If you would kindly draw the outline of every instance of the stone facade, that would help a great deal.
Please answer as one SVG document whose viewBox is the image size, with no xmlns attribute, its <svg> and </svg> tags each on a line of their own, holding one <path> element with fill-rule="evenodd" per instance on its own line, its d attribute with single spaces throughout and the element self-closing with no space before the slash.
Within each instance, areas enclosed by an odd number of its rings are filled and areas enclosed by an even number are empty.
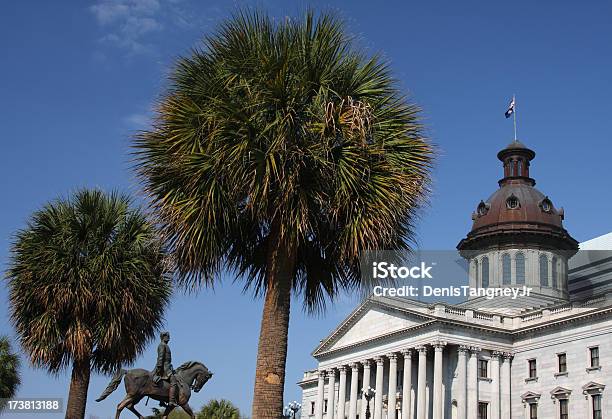
<svg viewBox="0 0 612 419">
<path fill-rule="evenodd" d="M 608 397 L 606 389 L 612 378 L 612 293 L 591 299 L 549 306 L 517 315 L 503 315 L 442 304 L 428 305 L 397 298 L 371 297 L 359 307 L 315 350 L 314 355 L 319 362 L 318 369 L 306 372 L 300 383 L 303 389 L 302 418 L 365 418 L 365 406 L 360 390 L 371 385 L 380 397 L 370 402 L 371 418 L 432 419 L 452 418 L 465 419 L 480 419 L 478 409 L 486 409 L 486 419 L 530 418 L 531 404 L 537 404 L 537 418 L 559 418 L 559 401 L 566 399 L 570 418 L 591 418 L 593 396 L 601 395 L 602 411 L 612 411 L 612 396 Z M 598 348 L 598 365 L 591 365 L 591 348 Z M 535 359 L 535 374 L 530 378 L 529 363 Z M 367 328 L 364 319 L 374 320 L 377 325 Z M 560 367 L 559 355 L 565 355 L 564 367 Z M 395 410 L 388 409 L 395 402 Z"/>
<path fill-rule="evenodd" d="M 578 243 L 563 227 L 564 209 L 555 207 L 550 199 L 535 188 L 528 169 L 536 154 L 517 140 L 498 153 L 504 172 L 497 191 L 476 207 L 472 229 L 457 247 L 469 265 L 469 284 L 471 288 L 531 288 L 533 294 L 519 300 L 477 297 L 456 305 L 441 303 L 429 304 L 404 298 L 370 296 L 312 352 L 318 364 L 316 370 L 306 371 L 299 385 L 303 388 L 302 419 L 536 419 L 601 419 L 612 407 L 612 251 L 597 252 L 597 246 L 612 244 L 612 235 L 585 243 L 588 254 L 578 253 Z M 368 405 L 362 390 L 370 387 L 376 390 Z"/>
</svg>

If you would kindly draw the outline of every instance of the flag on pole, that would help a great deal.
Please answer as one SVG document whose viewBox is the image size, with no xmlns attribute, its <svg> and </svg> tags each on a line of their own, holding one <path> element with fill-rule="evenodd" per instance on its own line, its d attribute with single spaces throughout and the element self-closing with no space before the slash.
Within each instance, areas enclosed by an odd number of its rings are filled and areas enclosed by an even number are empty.
<svg viewBox="0 0 612 419">
<path fill-rule="evenodd" d="M 505 113 L 505 117 L 508 118 L 514 113 L 515 109 L 515 100 L 514 95 Z"/>
</svg>

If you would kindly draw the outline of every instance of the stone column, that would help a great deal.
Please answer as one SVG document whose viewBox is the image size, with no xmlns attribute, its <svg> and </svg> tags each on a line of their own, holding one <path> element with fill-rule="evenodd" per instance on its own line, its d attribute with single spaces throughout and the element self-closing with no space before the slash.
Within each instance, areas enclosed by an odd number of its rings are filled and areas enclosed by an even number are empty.
<svg viewBox="0 0 612 419">
<path fill-rule="evenodd" d="M 351 366 L 351 385 L 350 389 L 349 412 L 348 419 L 356 419 L 357 413 L 357 404 L 358 390 L 359 392 L 358 386 L 359 364 L 354 362 Z"/>
<path fill-rule="evenodd" d="M 468 394 L 467 401 L 467 419 L 477 419 L 478 409 L 478 376 L 477 372 L 478 362 L 478 353 L 480 352 L 480 348 L 472 347 L 470 357 L 468 362 L 467 383 Z"/>
<path fill-rule="evenodd" d="M 346 366 L 341 366 L 339 369 L 339 375 L 340 379 L 339 386 L 339 394 L 338 401 L 337 412 L 336 419 L 345 419 L 346 395 L 346 373 L 347 371 Z"/>
<path fill-rule="evenodd" d="M 315 407 L 315 419 L 323 419 L 324 395 L 325 371 L 319 371 L 318 379 L 317 396 Z"/>
<path fill-rule="evenodd" d="M 490 419 L 500 419 L 500 367 L 499 362 L 501 353 L 497 352 L 493 352 L 490 363 L 491 363 L 491 412 Z"/>
<path fill-rule="evenodd" d="M 396 419 L 396 409 L 397 375 L 397 354 L 393 353 L 388 355 L 390 367 L 389 368 L 389 381 L 387 411 L 387 419 Z"/>
<path fill-rule="evenodd" d="M 402 419 L 412 419 L 411 404 L 412 371 L 412 352 L 411 348 L 406 350 L 402 351 L 402 353 L 404 360 L 403 378 L 402 389 Z"/>
<path fill-rule="evenodd" d="M 427 348 L 424 346 L 420 346 L 416 348 L 419 354 L 418 371 L 417 392 L 417 419 L 425 419 L 426 409 L 426 373 L 427 367 L 426 363 L 427 359 Z"/>
<path fill-rule="evenodd" d="M 458 392 L 457 404 L 458 414 L 457 419 L 466 419 L 467 411 L 467 358 L 469 354 L 469 346 L 461 345 L 458 349 L 458 368 L 457 366 Z"/>
<path fill-rule="evenodd" d="M 512 354 L 508 353 L 504 353 L 503 358 L 503 362 L 501 368 L 501 399 L 500 403 L 501 407 L 501 419 L 511 419 L 511 364 Z"/>
<path fill-rule="evenodd" d="M 328 379 L 327 412 L 327 419 L 331 419 L 334 417 L 335 397 L 335 370 L 331 368 L 328 372 L 329 379 Z"/>
<path fill-rule="evenodd" d="M 367 389 L 370 385 L 370 371 L 371 361 L 367 360 L 363 362 L 363 384 L 362 382 L 363 387 L 360 391 Z M 360 418 L 365 418 L 366 407 L 368 403 L 364 395 L 362 396 L 361 403 L 361 411 Z"/>
<path fill-rule="evenodd" d="M 433 401 L 433 419 L 443 419 L 443 392 L 442 388 L 443 372 L 443 349 L 446 344 L 445 342 L 436 342 L 434 345 L 434 368 Z"/>
<path fill-rule="evenodd" d="M 374 412 L 373 419 L 382 419 L 383 390 L 384 364 L 384 357 L 375 357 L 376 364 L 375 395 Z"/>
</svg>

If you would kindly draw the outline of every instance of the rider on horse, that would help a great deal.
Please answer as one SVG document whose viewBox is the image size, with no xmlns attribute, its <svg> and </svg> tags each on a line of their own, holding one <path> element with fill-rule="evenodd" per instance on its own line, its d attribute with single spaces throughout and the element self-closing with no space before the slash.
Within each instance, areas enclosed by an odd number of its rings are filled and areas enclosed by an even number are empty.
<svg viewBox="0 0 612 419">
<path fill-rule="evenodd" d="M 177 407 L 177 397 L 178 387 L 175 372 L 172 366 L 171 351 L 168 343 L 170 339 L 170 334 L 166 330 L 160 334 L 160 343 L 157 352 L 157 362 L 153 374 L 154 376 L 153 381 L 157 384 L 162 380 L 168 380 L 170 384 L 169 397 L 169 405 L 173 407 Z"/>
</svg>

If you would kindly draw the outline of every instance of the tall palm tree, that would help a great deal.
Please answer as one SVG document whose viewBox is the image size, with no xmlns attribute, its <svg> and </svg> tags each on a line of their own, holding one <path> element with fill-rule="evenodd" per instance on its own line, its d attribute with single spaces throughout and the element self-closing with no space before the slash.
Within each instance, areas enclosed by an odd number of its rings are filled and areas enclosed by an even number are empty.
<svg viewBox="0 0 612 419">
<path fill-rule="evenodd" d="M 7 273 L 12 320 L 20 337 L 21 343 L 34 365 L 45 368 L 52 373 L 58 373 L 72 364 L 72 374 L 65 418 L 80 419 L 84 417 L 91 370 L 108 374 L 123 364 L 132 362 L 143 350 L 162 323 L 162 315 L 172 294 L 167 258 L 154 228 L 139 209 L 130 208 L 130 198 L 113 193 L 108 195 L 96 190 L 81 190 L 71 198 L 54 201 L 32 215 L 25 229 L 18 232 L 12 246 L 10 265 Z"/>
<path fill-rule="evenodd" d="M 222 400 L 212 400 L 204 406 L 202 408 L 196 415 L 196 419 L 241 419 L 240 412 L 238 408 L 233 405 L 230 401 L 221 399 Z"/>
<path fill-rule="evenodd" d="M 19 358 L 12 350 L 8 337 L 4 336 L 0 336 L 0 412 L 4 407 L 3 399 L 9 399 L 14 397 L 20 384 L 20 377 L 19 372 L 20 362 Z"/>
<path fill-rule="evenodd" d="M 245 11 L 224 22 L 215 34 L 204 39 L 203 45 L 176 63 L 168 89 L 158 103 L 154 125 L 136 137 L 135 146 L 138 173 L 158 215 L 162 230 L 176 258 L 181 282 L 187 286 L 212 285 L 224 269 L 233 270 L 255 294 L 265 296 L 257 358 L 252 417 L 277 418 L 282 414 L 291 291 L 302 297 L 307 312 L 318 312 L 341 291 L 361 286 L 359 254 L 368 249 L 407 249 L 413 236 L 413 222 L 428 190 L 432 149 L 424 137 L 418 109 L 401 94 L 386 63 L 377 56 L 369 57 L 356 49 L 340 21 L 332 15 L 307 13 L 303 19 L 275 21 L 261 13 Z"/>
</svg>

